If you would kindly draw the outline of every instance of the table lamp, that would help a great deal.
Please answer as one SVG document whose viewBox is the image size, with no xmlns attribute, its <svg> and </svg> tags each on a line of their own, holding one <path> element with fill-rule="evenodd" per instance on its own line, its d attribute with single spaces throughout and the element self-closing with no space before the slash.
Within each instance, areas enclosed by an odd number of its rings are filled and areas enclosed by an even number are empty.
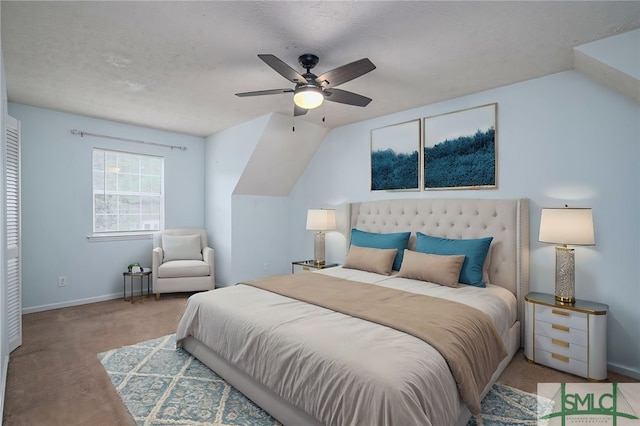
<svg viewBox="0 0 640 426">
<path fill-rule="evenodd" d="M 325 234 L 323 231 L 336 229 L 336 219 L 335 210 L 331 209 L 308 209 L 306 229 L 316 231 L 314 242 L 314 263 L 318 265 L 325 265 Z"/>
<path fill-rule="evenodd" d="M 566 245 L 595 245 L 594 229 L 593 225 L 592 212 L 591 208 L 566 208 L 542 208 L 539 238 L 540 242 L 560 244 L 556 248 L 555 297 L 557 301 L 571 304 L 575 303 L 575 273 L 574 250 Z"/>
</svg>

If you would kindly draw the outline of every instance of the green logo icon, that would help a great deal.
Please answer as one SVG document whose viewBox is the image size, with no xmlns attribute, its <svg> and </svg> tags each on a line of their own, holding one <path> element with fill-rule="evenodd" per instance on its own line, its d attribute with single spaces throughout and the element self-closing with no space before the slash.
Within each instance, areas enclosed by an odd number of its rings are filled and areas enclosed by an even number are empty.
<svg viewBox="0 0 640 426">
<path fill-rule="evenodd" d="M 592 392 L 567 392 L 566 383 L 561 383 L 560 388 L 555 394 L 552 399 L 554 403 L 554 411 L 539 417 L 542 420 L 548 420 L 554 418 L 560 418 L 563 426 L 565 425 L 567 417 L 580 416 L 586 419 L 592 416 L 602 416 L 611 417 L 612 424 L 616 426 L 618 418 L 622 418 L 634 420 L 639 419 L 632 406 L 618 387 L 617 383 L 612 383 L 611 393 L 607 391 L 602 393 Z"/>
</svg>

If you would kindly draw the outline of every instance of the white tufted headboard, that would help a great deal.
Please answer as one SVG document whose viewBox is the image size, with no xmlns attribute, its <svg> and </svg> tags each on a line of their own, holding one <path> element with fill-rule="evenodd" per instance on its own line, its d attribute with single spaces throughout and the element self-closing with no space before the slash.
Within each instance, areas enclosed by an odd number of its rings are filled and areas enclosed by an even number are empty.
<svg viewBox="0 0 640 426">
<path fill-rule="evenodd" d="M 475 238 L 492 236 L 493 240 L 488 255 L 488 278 L 490 283 L 506 288 L 516 295 L 518 302 L 518 318 L 523 325 L 524 298 L 529 288 L 529 213 L 527 199 L 507 200 L 473 199 L 400 199 L 372 201 L 351 204 L 351 227 L 370 232 L 385 233 L 413 231 L 409 244 L 409 249 L 415 249 L 415 232 L 419 231 L 425 234 L 444 238 L 461 239 Z"/>
</svg>

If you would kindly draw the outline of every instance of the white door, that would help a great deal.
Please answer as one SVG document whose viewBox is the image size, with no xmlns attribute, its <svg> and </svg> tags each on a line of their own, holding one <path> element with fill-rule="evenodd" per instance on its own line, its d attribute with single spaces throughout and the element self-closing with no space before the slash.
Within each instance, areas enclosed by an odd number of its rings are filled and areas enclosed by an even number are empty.
<svg viewBox="0 0 640 426">
<path fill-rule="evenodd" d="M 5 190 L 5 215 L 6 221 L 5 225 L 6 245 L 7 295 L 7 325 L 9 340 L 9 351 L 13 351 L 22 344 L 22 323 L 21 260 L 21 221 L 20 178 L 20 124 L 18 120 L 12 117 L 7 117 L 6 124 L 6 134 L 4 150 Z"/>
</svg>

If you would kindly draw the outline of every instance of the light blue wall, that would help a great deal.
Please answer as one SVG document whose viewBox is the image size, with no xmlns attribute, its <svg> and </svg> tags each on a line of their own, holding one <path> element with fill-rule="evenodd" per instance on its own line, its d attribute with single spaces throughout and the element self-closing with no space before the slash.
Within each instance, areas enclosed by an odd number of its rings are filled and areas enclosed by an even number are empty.
<svg viewBox="0 0 640 426">
<path fill-rule="evenodd" d="M 640 339 L 639 228 L 640 184 L 639 163 L 640 141 L 640 105 L 632 99 L 613 91 L 574 71 L 568 71 L 335 129 L 328 135 L 290 195 L 291 235 L 290 258 L 300 257 L 300 253 L 312 254 L 313 238 L 303 227 L 307 208 L 335 205 L 346 202 L 388 198 L 455 198 L 529 198 L 531 219 L 531 291 L 554 292 L 554 246 L 537 242 L 541 207 L 560 207 L 566 203 L 574 207 L 587 206 L 593 208 L 596 238 L 595 247 L 576 247 L 576 292 L 578 297 L 610 305 L 608 328 L 608 351 L 610 366 L 617 370 L 640 378 Z M 370 192 L 370 130 L 399 122 L 445 113 L 494 102 L 498 103 L 497 131 L 498 137 L 498 190 L 408 192 Z M 330 232 L 327 236 L 327 261 L 342 262 L 346 253 L 345 236 Z"/>
<path fill-rule="evenodd" d="M 244 195 L 234 195 L 232 201 L 233 210 L 232 227 L 233 239 L 231 277 L 228 285 L 243 281 L 268 276 L 286 274 L 291 272 L 291 268 L 289 256 L 289 206 L 288 197 Z"/>
<path fill-rule="evenodd" d="M 225 286 L 235 284 L 232 266 L 233 240 L 232 230 L 233 214 L 233 193 L 240 178 L 269 120 L 270 115 L 266 115 L 215 134 L 206 138 L 205 157 L 205 226 L 215 250 L 216 278 L 216 286 Z"/>
<path fill-rule="evenodd" d="M 22 136 L 22 200 L 23 312 L 28 312 L 108 299 L 122 295 L 122 271 L 133 261 L 150 267 L 152 244 L 151 240 L 89 242 L 87 238 L 92 232 L 92 189 L 91 152 L 94 147 L 163 156 L 165 161 L 165 228 L 204 227 L 204 139 L 200 138 L 10 103 L 9 114 L 21 120 Z M 91 137 L 81 137 L 70 134 L 70 129 L 172 145 L 187 146 L 187 151 L 173 150 L 162 147 Z M 67 278 L 67 287 L 58 287 L 57 280 L 61 275 Z"/>
<path fill-rule="evenodd" d="M 537 243 L 540 208 L 564 205 L 593 207 L 597 246 L 576 248 L 577 297 L 610 304 L 608 347 L 611 368 L 640 377 L 640 286 L 638 282 L 640 250 L 640 190 L 639 161 L 640 147 L 640 104 L 579 74 L 569 71 L 347 126 L 331 131 L 288 197 L 234 196 L 233 191 L 267 122 L 268 115 L 202 139 L 25 106 L 10 103 L 9 112 L 23 122 L 23 305 L 25 312 L 118 297 L 122 289 L 122 268 L 133 261 L 150 262 L 151 240 L 89 243 L 86 238 L 91 232 L 91 198 L 90 151 L 94 146 L 166 156 L 166 227 L 205 226 L 216 253 L 216 281 L 228 286 L 243 279 L 289 272 L 290 261 L 313 257 L 313 233 L 305 230 L 306 209 L 370 199 L 418 197 L 442 197 L 529 198 L 531 202 L 531 290 L 553 292 L 554 246 Z M 370 129 L 484 104 L 498 102 L 498 189 L 481 191 L 386 192 L 369 192 Z M 186 152 L 116 141 L 82 138 L 68 133 L 75 129 L 190 147 Z M 342 262 L 346 252 L 344 236 L 336 233 L 327 234 L 327 260 Z M 57 276 L 67 276 L 68 286 L 57 288 Z"/>
<path fill-rule="evenodd" d="M 288 225 L 288 193 L 327 134 L 327 130 L 317 124 L 303 121 L 296 123 L 296 131 L 292 133 L 290 117 L 274 112 L 228 129 L 206 138 L 205 151 L 205 190 L 206 194 L 205 223 L 216 250 L 216 286 L 228 286 L 247 279 L 290 272 Z"/>
</svg>

